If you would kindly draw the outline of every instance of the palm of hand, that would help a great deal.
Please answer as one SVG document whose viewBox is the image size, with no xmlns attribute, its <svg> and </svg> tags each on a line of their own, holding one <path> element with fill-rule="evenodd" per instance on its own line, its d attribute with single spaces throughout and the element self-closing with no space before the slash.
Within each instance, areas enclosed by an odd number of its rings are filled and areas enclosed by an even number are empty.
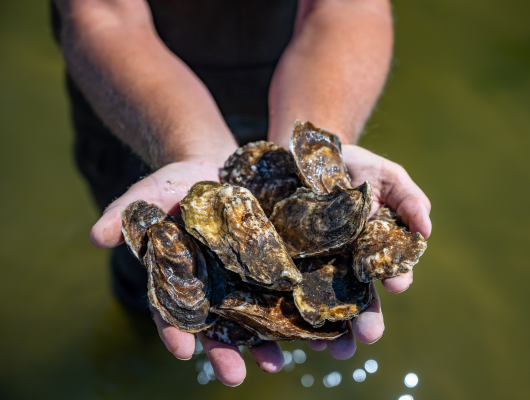
<svg viewBox="0 0 530 400">
<path fill-rule="evenodd" d="M 218 180 L 218 166 L 207 162 L 181 162 L 168 165 L 135 184 L 122 196 L 110 205 L 91 230 L 91 240 L 95 246 L 103 248 L 115 247 L 123 242 L 121 231 L 121 214 L 128 204 L 139 199 L 158 205 L 171 214 L 178 213 L 178 206 L 190 187 L 196 182 L 206 180 Z M 402 167 L 357 146 L 345 145 L 343 149 L 344 161 L 350 173 L 354 187 L 367 180 L 372 184 L 374 199 L 373 214 L 383 204 L 388 204 L 413 231 L 419 231 L 427 239 L 431 229 L 429 217 L 430 205 L 428 199 L 409 177 Z M 379 298 L 372 283 L 373 301 L 365 312 L 351 322 L 349 333 L 332 342 L 314 341 L 307 344 L 315 350 L 329 349 L 331 355 L 337 359 L 346 359 L 351 357 L 356 350 L 355 337 L 362 343 L 372 343 L 380 338 L 384 330 L 384 325 Z M 237 348 L 207 338 L 200 332 L 198 336 L 217 376 L 225 384 L 231 386 L 240 384 L 247 375 L 243 359 Z M 193 334 L 181 332 L 163 321 L 159 314 L 155 313 L 154 318 L 161 338 L 170 352 L 180 359 L 189 359 L 193 354 L 195 343 Z M 267 372 L 278 372 L 283 366 L 283 355 L 277 342 L 267 342 L 265 345 L 249 349 L 259 366 Z M 384 288 L 396 293 L 406 290 L 412 282 L 412 273 L 383 281 Z"/>
</svg>

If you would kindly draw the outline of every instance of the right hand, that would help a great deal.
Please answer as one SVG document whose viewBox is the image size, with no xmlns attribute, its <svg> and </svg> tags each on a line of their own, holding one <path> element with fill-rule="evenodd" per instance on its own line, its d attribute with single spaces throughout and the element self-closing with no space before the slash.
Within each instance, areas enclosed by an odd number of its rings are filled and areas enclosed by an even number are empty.
<svg viewBox="0 0 530 400">
<path fill-rule="evenodd" d="M 191 160 L 169 164 L 131 186 L 127 192 L 108 206 L 99 220 L 92 228 L 90 236 L 92 243 L 98 248 L 113 248 L 123 243 L 123 236 L 121 230 L 121 214 L 130 203 L 140 199 L 157 205 L 170 214 L 175 215 L 180 212 L 179 206 L 180 202 L 194 183 L 205 180 L 218 181 L 219 165 L 204 161 Z M 244 361 L 238 348 L 209 339 L 202 333 L 197 334 L 211 363 L 217 378 L 226 385 L 231 386 L 239 385 L 245 378 L 246 372 Z M 159 313 L 155 311 L 154 318 L 160 337 L 170 352 L 176 357 L 182 360 L 190 359 L 195 349 L 195 340 L 193 334 L 180 331 L 163 320 Z M 281 371 L 284 361 L 283 354 L 277 342 L 268 342 L 260 347 L 247 348 L 258 364 L 264 371 L 272 373 Z"/>
</svg>

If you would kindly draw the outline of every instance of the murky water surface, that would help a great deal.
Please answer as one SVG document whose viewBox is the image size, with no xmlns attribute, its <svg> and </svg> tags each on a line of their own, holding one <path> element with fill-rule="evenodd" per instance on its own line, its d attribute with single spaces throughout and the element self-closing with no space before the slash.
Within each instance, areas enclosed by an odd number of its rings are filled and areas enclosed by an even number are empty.
<svg viewBox="0 0 530 400">
<path fill-rule="evenodd" d="M 230 389 L 213 380 L 202 353 L 187 362 L 175 360 L 158 340 L 153 323 L 129 318 L 110 295 L 107 265 L 108 253 L 91 247 L 87 235 L 97 216 L 86 187 L 73 166 L 71 151 L 72 142 L 62 81 L 62 61 L 50 38 L 45 1 L 1 1 L 0 6 L 0 183 L 0 249 L 2 269 L 0 283 L 0 397 L 7 399 L 83 399 L 206 398 L 211 395 L 218 399 L 321 399 L 326 397 L 368 399 L 527 399 L 530 392 L 529 369 L 528 273 L 530 176 L 530 45 L 529 2 L 514 0 L 413 0 L 395 3 L 397 41 L 394 67 L 385 93 L 369 125 L 361 145 L 402 164 L 432 199 L 434 228 L 428 250 L 415 270 L 415 284 L 404 294 L 392 295 L 380 290 L 387 331 L 376 345 L 359 345 L 356 355 L 348 361 L 334 361 L 326 352 L 314 353 L 301 342 L 284 345 L 286 360 L 291 360 L 286 370 L 272 376 L 263 372 L 252 362 L 248 363 L 248 379 L 238 388 Z"/>
</svg>

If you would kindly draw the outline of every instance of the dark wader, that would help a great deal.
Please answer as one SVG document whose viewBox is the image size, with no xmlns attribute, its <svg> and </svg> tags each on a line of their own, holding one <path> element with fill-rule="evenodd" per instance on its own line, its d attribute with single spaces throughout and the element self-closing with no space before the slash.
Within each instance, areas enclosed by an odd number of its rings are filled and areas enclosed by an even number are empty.
<svg viewBox="0 0 530 400">
<path fill-rule="evenodd" d="M 228 125 L 240 144 L 266 139 L 268 112 L 267 102 L 268 90 L 274 69 L 283 51 L 291 38 L 296 10 L 296 0 L 150 0 L 150 4 L 156 29 L 162 39 L 198 76 L 210 90 Z M 67 72 L 67 87 L 71 105 L 71 112 L 75 133 L 75 158 L 79 169 L 88 182 L 92 193 L 101 211 L 142 177 L 150 173 L 149 167 L 124 144 L 116 138 L 99 118 Z M 114 292 L 123 305 L 132 310 L 147 313 L 147 278 L 145 270 L 122 244 L 113 251 L 111 260 L 112 282 Z M 60 40 L 61 20 L 56 8 L 52 4 L 52 20 L 55 37 Z"/>
</svg>

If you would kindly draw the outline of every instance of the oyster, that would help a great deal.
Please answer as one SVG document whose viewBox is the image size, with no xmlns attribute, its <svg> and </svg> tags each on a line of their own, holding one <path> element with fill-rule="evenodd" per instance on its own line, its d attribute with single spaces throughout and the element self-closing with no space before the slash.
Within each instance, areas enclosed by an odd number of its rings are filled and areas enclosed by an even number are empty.
<svg viewBox="0 0 530 400">
<path fill-rule="evenodd" d="M 211 310 L 224 317 L 237 322 L 255 334 L 263 340 L 275 341 L 310 340 L 314 339 L 333 340 L 347 332 L 346 323 L 342 322 L 327 323 L 320 328 L 313 327 L 301 317 L 290 295 L 281 295 L 270 293 L 239 291 L 226 296 L 220 305 Z"/>
<path fill-rule="evenodd" d="M 147 232 L 149 228 L 157 223 L 164 221 L 168 218 L 168 214 L 158 206 L 148 203 L 142 200 L 138 200 L 128 205 L 122 215 L 122 231 L 125 241 L 133 255 L 142 262 L 143 256 L 145 253 L 147 245 Z"/>
<path fill-rule="evenodd" d="M 427 247 L 427 242 L 420 233 L 411 233 L 406 227 L 398 225 L 395 214 L 386 206 L 380 208 L 374 216 L 367 222 L 364 230 L 359 236 L 354 244 L 353 257 L 353 266 L 357 279 L 362 282 L 366 282 L 394 277 L 410 271 L 417 262 Z"/>
<path fill-rule="evenodd" d="M 292 155 L 285 149 L 273 143 L 264 141 L 252 142 L 240 148 L 229 157 L 220 173 L 221 182 L 243 187 L 251 191 L 258 201 L 268 217 L 271 213 L 275 204 L 283 199 L 292 195 L 301 184 L 296 172 L 296 167 Z"/>
<path fill-rule="evenodd" d="M 263 344 L 264 341 L 251 332 L 246 329 L 241 325 L 235 322 L 219 316 L 218 322 L 203 332 L 209 338 L 227 344 L 234 346 L 243 346 L 254 347 Z"/>
<path fill-rule="evenodd" d="M 244 281 L 276 290 L 292 290 L 294 285 L 301 281 L 301 275 L 295 266 L 286 249 L 282 240 L 250 191 L 244 188 L 227 184 L 221 185 L 215 182 L 206 181 L 195 184 L 181 203 L 182 214 L 187 230 L 211 249 L 217 254 L 227 269 L 239 274 Z"/>
<path fill-rule="evenodd" d="M 366 182 L 355 189 L 345 189 L 340 186 L 335 186 L 330 194 L 316 194 L 306 188 L 300 188 L 290 197 L 279 202 L 275 207 L 270 219 L 284 241 L 289 254 L 294 258 L 319 255 L 337 251 L 354 240 L 364 227 L 372 206 L 372 195 L 370 183 Z"/>
<path fill-rule="evenodd" d="M 217 319 L 217 315 L 210 313 L 210 307 L 220 302 L 225 295 L 225 286 L 221 271 L 212 253 L 206 248 L 200 246 L 191 235 L 177 225 L 167 214 L 162 218 L 163 211 L 158 206 L 139 201 L 129 205 L 123 214 L 122 219 L 123 228 L 127 233 L 129 248 L 140 249 L 145 248 L 145 253 L 137 253 L 148 272 L 148 295 L 150 306 L 158 311 L 166 322 L 185 332 L 196 332 L 209 328 Z M 145 232 L 145 237 L 139 236 L 138 232 Z M 138 242 L 147 243 L 141 246 Z M 157 218 L 150 218 L 155 214 Z M 134 236 L 128 232 L 135 232 Z"/>
<path fill-rule="evenodd" d="M 295 304 L 303 318 L 315 327 L 322 326 L 326 320 L 330 321 L 347 320 L 356 316 L 369 306 L 371 299 L 370 284 L 358 282 L 351 267 L 352 260 L 351 251 L 347 249 L 340 254 L 332 256 L 298 259 L 296 263 L 303 276 L 302 282 L 294 290 L 293 295 Z"/>
<path fill-rule="evenodd" d="M 333 188 L 337 185 L 345 189 L 352 187 L 350 178 L 342 158 L 340 139 L 334 134 L 324 129 L 316 127 L 309 121 L 301 122 L 297 120 L 295 123 L 293 133 L 290 139 L 290 150 L 294 158 L 298 171 L 299 176 L 304 184 L 318 194 L 323 194 L 332 192 Z"/>
</svg>

